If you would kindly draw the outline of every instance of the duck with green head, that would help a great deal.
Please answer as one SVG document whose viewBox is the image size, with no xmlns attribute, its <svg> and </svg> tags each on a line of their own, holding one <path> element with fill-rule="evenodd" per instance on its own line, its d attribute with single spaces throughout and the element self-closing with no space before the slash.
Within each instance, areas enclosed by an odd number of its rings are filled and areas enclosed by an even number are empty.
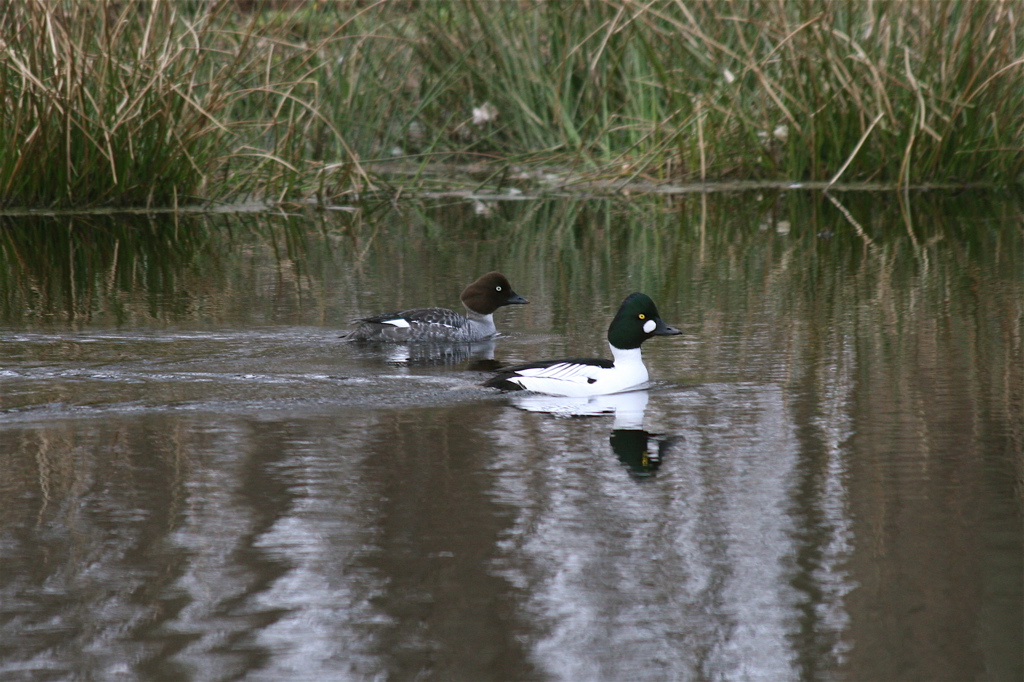
<svg viewBox="0 0 1024 682">
<path fill-rule="evenodd" d="M 483 385 L 508 391 L 525 390 L 557 396 L 590 396 L 611 394 L 641 388 L 649 379 L 649 373 L 641 358 L 641 343 L 655 336 L 679 335 L 681 331 L 666 324 L 662 319 L 652 299 L 643 293 L 633 293 L 624 300 L 609 327 L 607 336 L 613 359 L 582 358 L 542 361 L 505 368 Z"/>
</svg>

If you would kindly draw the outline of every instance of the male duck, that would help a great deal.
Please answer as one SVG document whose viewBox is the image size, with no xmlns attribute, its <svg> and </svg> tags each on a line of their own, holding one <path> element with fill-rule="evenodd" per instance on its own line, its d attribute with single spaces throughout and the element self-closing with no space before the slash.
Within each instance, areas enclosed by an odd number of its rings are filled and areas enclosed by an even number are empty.
<svg viewBox="0 0 1024 682">
<path fill-rule="evenodd" d="M 460 298 L 467 311 L 465 316 L 444 308 L 421 308 L 377 315 L 359 319 L 360 325 L 345 337 L 351 341 L 371 341 L 404 343 L 417 342 L 449 343 L 454 342 L 474 342 L 492 337 L 496 332 L 492 314 L 500 307 L 513 304 L 527 304 L 528 300 L 514 292 L 505 276 L 496 271 L 487 273 L 468 286 L 462 293 Z"/>
<path fill-rule="evenodd" d="M 664 324 L 652 299 L 643 293 L 633 293 L 624 300 L 609 327 L 607 336 L 614 360 L 587 358 L 543 361 L 506 368 L 487 381 L 484 386 L 510 391 L 528 390 L 555 396 L 577 397 L 612 394 L 641 387 L 649 380 L 649 373 L 641 358 L 641 343 L 654 336 L 677 335 L 682 331 Z"/>
</svg>

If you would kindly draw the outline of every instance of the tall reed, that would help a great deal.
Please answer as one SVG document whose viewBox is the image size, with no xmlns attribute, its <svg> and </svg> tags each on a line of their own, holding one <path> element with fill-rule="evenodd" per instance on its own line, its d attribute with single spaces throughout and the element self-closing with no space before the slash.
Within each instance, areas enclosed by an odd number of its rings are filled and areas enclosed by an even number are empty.
<svg viewBox="0 0 1024 682">
<path fill-rule="evenodd" d="M 296 46 L 273 35 L 277 27 L 264 21 L 263 14 L 240 14 L 231 0 L 192 3 L 34 0 L 0 5 L 0 205 L 38 206 L 125 205 L 169 205 L 204 199 L 281 196 L 290 193 L 300 175 L 306 188 L 319 170 L 308 165 L 310 155 L 305 132 L 318 113 L 307 98 L 315 85 L 308 81 L 309 45 Z"/>
<path fill-rule="evenodd" d="M 687 2 L 680 0 L 589 0 L 561 3 L 496 3 L 483 0 L 464 0 L 451 3 L 425 3 L 417 18 L 420 90 L 443 89 L 423 111 L 432 128 L 448 127 L 450 149 L 498 149 L 507 154 L 558 153 L 589 168 L 673 177 L 876 180 L 905 183 L 927 181 L 1017 181 L 1024 165 L 1024 11 L 1009 1 L 789 2 L 766 0 Z M 499 115 L 472 147 L 460 143 L 449 112 L 460 111 L 459 124 L 484 100 L 491 103 Z"/>
<path fill-rule="evenodd" d="M 372 187 L 367 169 L 392 169 L 398 159 L 418 173 L 439 162 L 485 161 L 499 184 L 513 165 L 552 167 L 564 176 L 680 181 L 734 179 L 1018 184 L 1024 176 L 1024 13 L 1012 0 L 796 1 L 577 0 L 564 2 L 469 0 L 434 2 L 296 0 L 292 2 L 101 2 L 36 0 L 0 4 L 0 205 L 165 205 L 198 200 L 252 198 L 272 202 L 314 196 L 322 200 Z"/>
<path fill-rule="evenodd" d="M 210 29 L 211 13 L 186 20 L 173 3 L 140 4 L 31 2 L 4 4 L 0 11 L 4 57 L 0 61 L 0 98 L 3 120 L 0 131 L 0 196 L 5 204 L 50 205 L 108 202 L 132 204 L 166 204 L 175 201 L 175 193 L 190 194 L 199 191 L 210 157 L 222 152 L 219 117 L 224 107 L 223 88 L 214 84 L 217 69 L 202 46 L 203 33 Z"/>
</svg>

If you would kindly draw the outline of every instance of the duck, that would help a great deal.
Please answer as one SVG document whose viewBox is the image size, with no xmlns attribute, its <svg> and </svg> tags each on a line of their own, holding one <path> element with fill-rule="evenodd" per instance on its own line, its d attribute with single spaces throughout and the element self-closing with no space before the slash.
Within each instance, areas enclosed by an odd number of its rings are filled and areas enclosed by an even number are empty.
<svg viewBox="0 0 1024 682">
<path fill-rule="evenodd" d="M 498 271 L 492 271 L 481 276 L 462 291 L 460 298 L 466 310 L 465 315 L 440 307 L 412 309 L 355 319 L 361 324 L 344 337 L 349 341 L 366 341 L 400 343 L 440 343 L 475 342 L 494 337 L 497 331 L 492 314 L 500 307 L 517 304 L 527 304 L 528 300 L 515 292 L 506 277 Z"/>
<path fill-rule="evenodd" d="M 614 394 L 639 389 L 646 385 L 649 379 L 649 373 L 642 360 L 641 347 L 644 341 L 656 336 L 680 335 L 682 331 L 668 325 L 663 321 L 653 300 L 646 294 L 635 292 L 625 298 L 608 329 L 607 337 L 613 360 L 598 358 L 579 358 L 541 361 L 509 367 L 501 370 L 482 385 L 506 391 L 526 390 L 553 396 L 581 397 Z"/>
</svg>

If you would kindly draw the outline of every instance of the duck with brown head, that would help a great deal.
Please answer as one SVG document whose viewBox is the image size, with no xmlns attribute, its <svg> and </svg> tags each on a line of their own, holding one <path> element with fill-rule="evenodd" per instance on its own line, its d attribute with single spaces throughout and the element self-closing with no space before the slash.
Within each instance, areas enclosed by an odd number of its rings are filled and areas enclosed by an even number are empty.
<svg viewBox="0 0 1024 682">
<path fill-rule="evenodd" d="M 529 303 L 526 299 L 516 293 L 505 276 L 498 272 L 494 271 L 483 275 L 465 289 L 460 297 L 466 311 L 465 316 L 451 310 L 437 307 L 414 309 L 376 315 L 357 319 L 361 324 L 345 337 L 350 341 L 405 343 L 425 342 L 429 343 L 474 342 L 493 337 L 497 332 L 492 316 L 498 308 L 508 305 Z"/>
</svg>

